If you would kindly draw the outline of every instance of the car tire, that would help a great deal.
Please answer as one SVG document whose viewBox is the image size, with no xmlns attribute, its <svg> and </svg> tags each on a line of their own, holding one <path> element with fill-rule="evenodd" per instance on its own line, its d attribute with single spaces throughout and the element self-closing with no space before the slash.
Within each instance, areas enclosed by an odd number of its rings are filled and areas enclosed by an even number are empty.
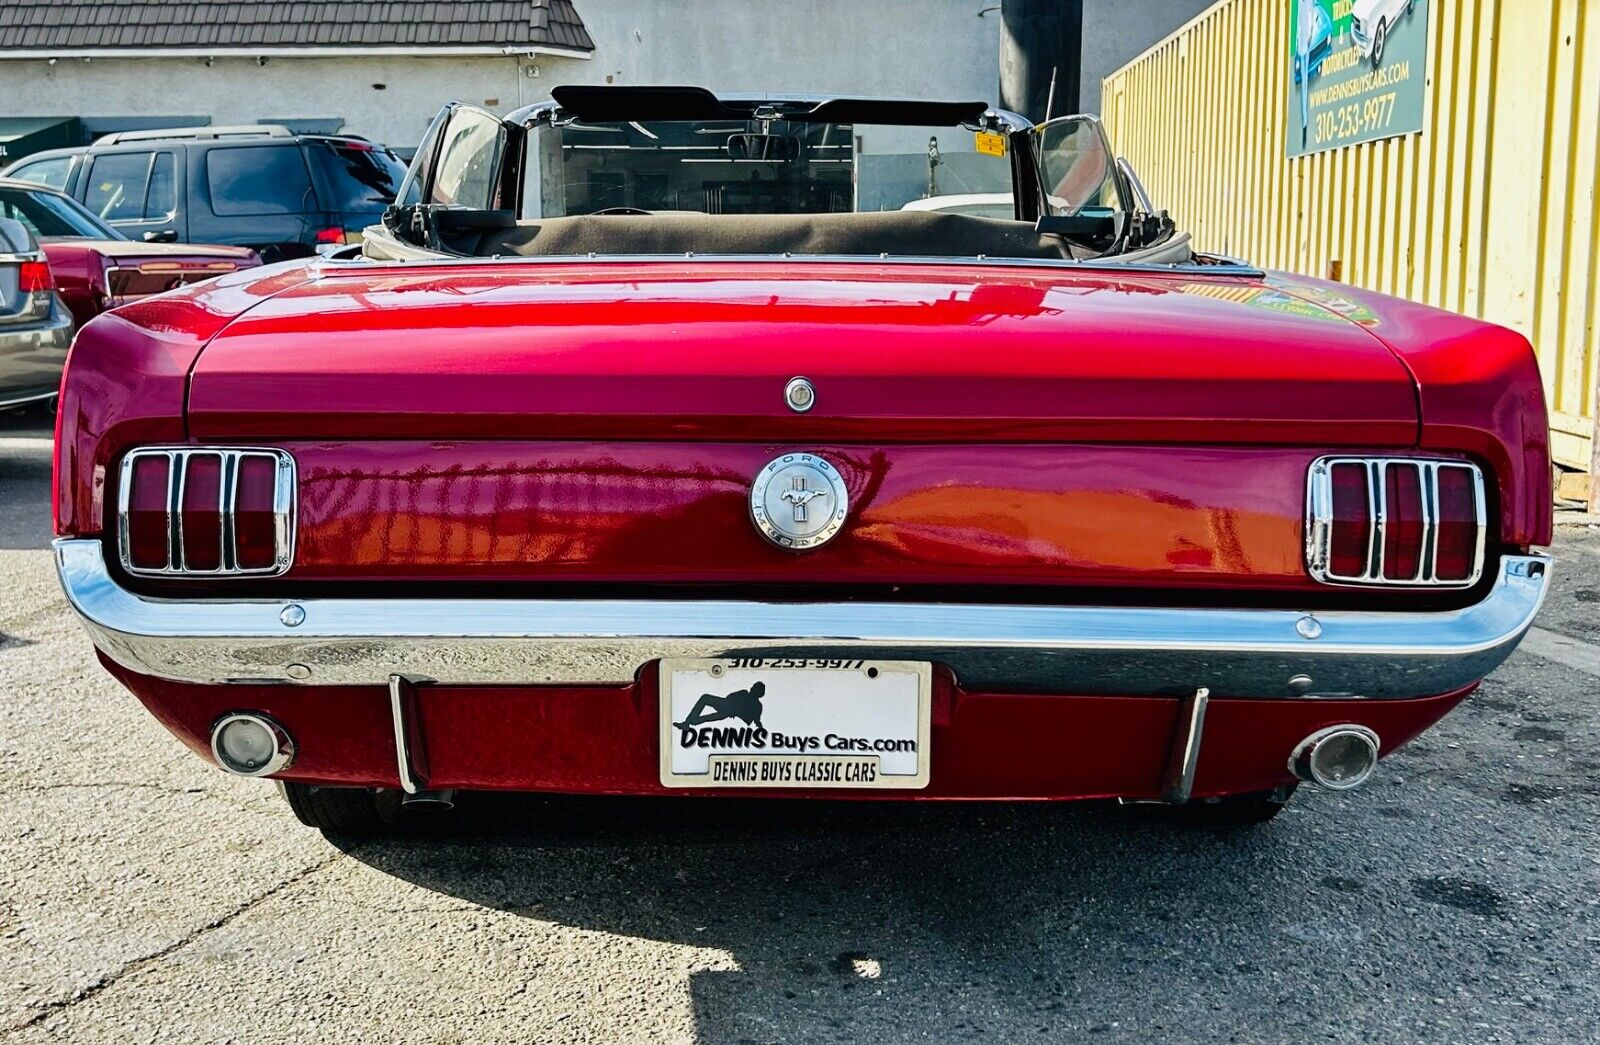
<svg viewBox="0 0 1600 1045">
<path fill-rule="evenodd" d="M 366 788 L 322 786 L 280 781 L 279 786 L 291 809 L 302 824 L 318 829 L 326 835 L 357 837 L 392 832 L 400 822 L 399 794 Z"/>
<path fill-rule="evenodd" d="M 1214 799 L 1195 800 L 1175 809 L 1180 819 L 1191 826 L 1227 829 L 1250 827 L 1265 823 L 1279 814 L 1298 787 L 1297 783 L 1270 790 L 1226 796 Z"/>
<path fill-rule="evenodd" d="M 1376 28 L 1373 41 L 1373 47 L 1371 57 L 1371 65 L 1374 70 L 1380 67 L 1386 42 L 1387 24 L 1385 20 L 1380 19 Z"/>
</svg>

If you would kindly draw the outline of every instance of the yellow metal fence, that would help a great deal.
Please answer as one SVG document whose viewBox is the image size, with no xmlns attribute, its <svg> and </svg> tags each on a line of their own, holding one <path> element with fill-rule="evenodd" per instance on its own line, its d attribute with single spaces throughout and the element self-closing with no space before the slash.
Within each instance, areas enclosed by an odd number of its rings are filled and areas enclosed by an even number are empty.
<svg viewBox="0 0 1600 1045">
<path fill-rule="evenodd" d="M 1111 139 L 1134 165 L 1158 206 L 1167 208 L 1203 249 L 1234 255 L 1265 266 L 1325 276 L 1499 322 L 1523 333 L 1537 347 L 1552 415 L 1552 446 L 1559 464 L 1588 469 L 1596 411 L 1597 305 L 1600 300 L 1600 218 L 1597 214 L 1596 173 L 1600 158 L 1600 0 L 1431 0 L 1423 132 L 1291 159 L 1285 157 L 1290 0 L 1225 0 L 1103 81 L 1103 108 Z"/>
</svg>

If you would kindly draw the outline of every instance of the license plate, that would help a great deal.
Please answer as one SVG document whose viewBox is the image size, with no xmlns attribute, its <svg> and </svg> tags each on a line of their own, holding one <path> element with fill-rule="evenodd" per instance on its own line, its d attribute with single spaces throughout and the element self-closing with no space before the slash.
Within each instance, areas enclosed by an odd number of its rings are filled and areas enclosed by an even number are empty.
<svg viewBox="0 0 1600 1045">
<path fill-rule="evenodd" d="M 817 658 L 666 659 L 660 663 L 661 781 L 665 787 L 917 789 L 928 785 L 931 693 L 931 669 L 928 663 Z"/>
</svg>

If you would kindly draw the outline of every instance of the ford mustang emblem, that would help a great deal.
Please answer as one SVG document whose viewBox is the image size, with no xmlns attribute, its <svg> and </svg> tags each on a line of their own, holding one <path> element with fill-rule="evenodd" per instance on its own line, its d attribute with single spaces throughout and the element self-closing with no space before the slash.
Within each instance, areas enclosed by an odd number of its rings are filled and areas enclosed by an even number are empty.
<svg viewBox="0 0 1600 1045">
<path fill-rule="evenodd" d="M 833 538 L 843 526 L 848 510 L 847 491 L 837 469 L 821 457 L 804 452 L 780 455 L 763 467 L 751 485 L 750 512 L 755 525 L 766 538 L 779 547 L 797 551 L 819 547 Z"/>
</svg>

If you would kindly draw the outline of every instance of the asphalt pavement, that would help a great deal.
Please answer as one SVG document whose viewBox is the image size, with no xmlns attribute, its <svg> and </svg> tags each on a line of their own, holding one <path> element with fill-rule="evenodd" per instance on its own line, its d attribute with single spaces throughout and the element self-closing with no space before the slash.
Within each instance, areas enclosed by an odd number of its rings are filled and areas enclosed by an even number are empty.
<svg viewBox="0 0 1600 1045">
<path fill-rule="evenodd" d="M 270 783 L 229 777 L 190 754 L 100 669 L 58 591 L 48 551 L 49 419 L 0 415 L 0 790 L 0 1041 L 805 1042 L 1094 1041 L 1592 1041 L 1600 1024 L 1600 618 L 1600 527 L 1562 526 L 1553 594 L 1531 642 L 1440 726 L 1384 763 L 1370 786 L 1344 795 L 1304 789 L 1281 817 L 1256 831 L 1200 831 L 1118 806 L 482 799 L 463 804 L 456 819 L 397 840 L 336 846 L 295 822 Z"/>
</svg>

